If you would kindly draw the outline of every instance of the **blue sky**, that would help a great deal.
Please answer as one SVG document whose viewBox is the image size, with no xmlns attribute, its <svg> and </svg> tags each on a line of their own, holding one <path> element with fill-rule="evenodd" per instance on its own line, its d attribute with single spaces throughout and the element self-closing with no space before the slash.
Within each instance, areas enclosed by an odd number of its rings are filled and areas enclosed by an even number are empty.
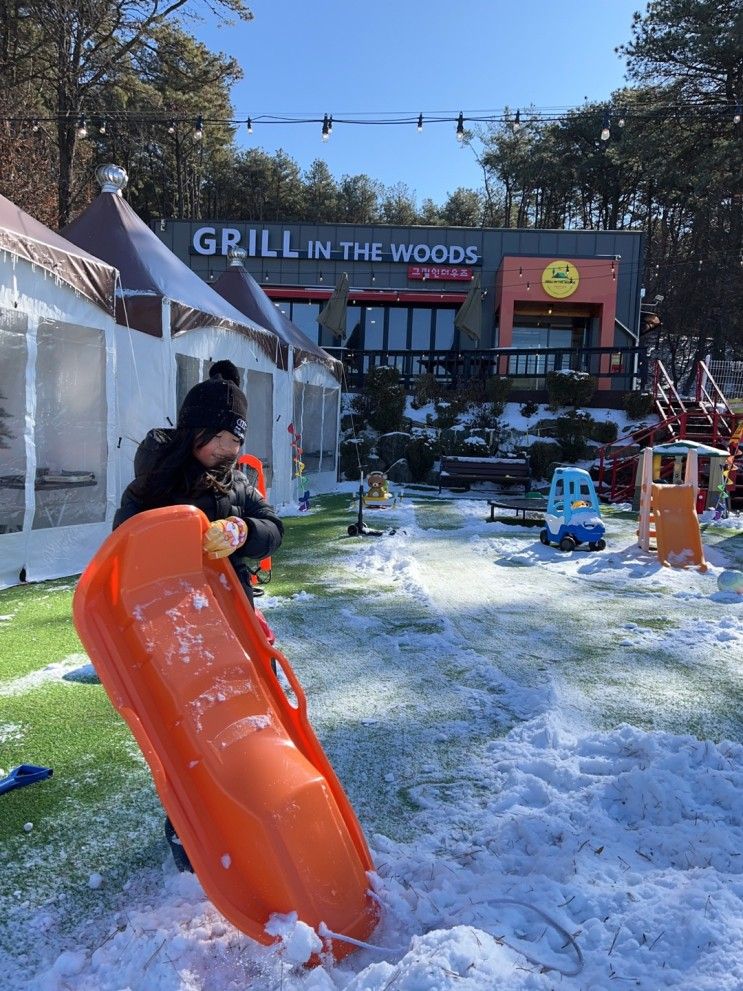
<svg viewBox="0 0 743 991">
<path fill-rule="evenodd" d="M 236 116 L 257 118 L 262 114 L 332 114 L 335 118 L 379 114 L 441 112 L 501 111 L 505 107 L 569 108 L 606 97 L 625 82 L 625 65 L 613 49 L 629 39 L 633 11 L 646 7 L 642 0 L 497 0 L 375 0 L 373 4 L 351 0 L 247 0 L 256 17 L 252 22 L 224 28 L 206 20 L 189 27 L 210 47 L 238 58 L 245 78 L 232 89 Z M 335 177 L 363 172 L 387 185 L 404 181 L 422 201 L 426 196 L 441 204 L 457 186 L 480 187 L 483 180 L 472 152 L 455 141 L 454 123 L 429 123 L 419 134 L 414 124 L 395 126 L 335 125 L 330 141 L 322 143 L 319 124 L 263 125 L 255 123 L 252 137 L 241 127 L 237 135 L 240 146 L 254 145 L 271 153 L 281 147 L 306 170 L 315 158 L 323 158 Z"/>
</svg>

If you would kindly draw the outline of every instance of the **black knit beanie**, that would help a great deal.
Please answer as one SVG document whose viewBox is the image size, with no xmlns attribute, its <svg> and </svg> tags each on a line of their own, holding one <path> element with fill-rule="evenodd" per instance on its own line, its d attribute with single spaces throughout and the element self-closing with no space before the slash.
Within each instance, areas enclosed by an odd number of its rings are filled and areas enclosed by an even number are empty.
<svg viewBox="0 0 743 991">
<path fill-rule="evenodd" d="M 226 430 L 238 437 L 240 441 L 244 442 L 247 425 L 247 400 L 245 394 L 231 381 L 219 377 L 215 377 L 196 385 L 188 392 L 180 408 L 177 421 L 178 427 L 212 429 L 217 431 Z"/>
<path fill-rule="evenodd" d="M 209 378 L 216 378 L 220 377 L 224 379 L 232 382 L 239 387 L 240 385 L 240 373 L 238 368 L 228 359 L 223 359 L 214 363 L 209 370 Z"/>
</svg>

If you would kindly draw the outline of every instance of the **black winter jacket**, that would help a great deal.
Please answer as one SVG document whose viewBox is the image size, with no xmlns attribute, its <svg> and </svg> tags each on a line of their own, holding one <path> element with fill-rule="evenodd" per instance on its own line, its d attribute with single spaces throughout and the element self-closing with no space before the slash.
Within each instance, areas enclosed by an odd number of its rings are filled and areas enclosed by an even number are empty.
<svg viewBox="0 0 743 991">
<path fill-rule="evenodd" d="M 249 524 L 249 533 L 245 544 L 229 557 L 251 602 L 252 598 L 250 583 L 250 559 L 257 561 L 271 555 L 281 544 L 283 537 L 283 524 L 273 509 L 249 482 L 244 473 L 232 468 L 228 491 L 224 494 L 212 490 L 204 491 L 196 496 L 188 495 L 191 486 L 205 470 L 194 458 L 185 475 L 183 493 L 177 492 L 168 504 L 196 505 L 212 521 L 237 515 Z M 154 429 L 149 432 L 138 448 L 134 463 L 135 479 L 127 487 L 122 495 L 121 504 L 114 517 L 113 528 L 147 508 L 143 503 L 143 479 L 154 465 L 159 454 L 170 439 L 172 431 L 164 429 Z"/>
</svg>

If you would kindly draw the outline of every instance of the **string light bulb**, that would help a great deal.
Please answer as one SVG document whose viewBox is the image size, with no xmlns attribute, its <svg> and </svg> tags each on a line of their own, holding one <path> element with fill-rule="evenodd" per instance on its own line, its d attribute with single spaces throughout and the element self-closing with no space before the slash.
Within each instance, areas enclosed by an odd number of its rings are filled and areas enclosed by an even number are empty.
<svg viewBox="0 0 743 991">
<path fill-rule="evenodd" d="M 175 135 L 176 131 L 176 123 L 175 119 L 171 119 L 167 130 L 170 135 Z"/>
<path fill-rule="evenodd" d="M 520 110 L 517 109 L 516 115 L 512 124 L 512 130 L 515 135 L 520 129 L 521 125 L 520 114 Z"/>
<path fill-rule="evenodd" d="M 741 105 L 739 102 L 736 106 L 735 111 L 733 117 L 733 122 L 736 126 L 741 123 L 742 111 Z"/>
<path fill-rule="evenodd" d="M 600 141 L 607 142 L 610 138 L 610 118 L 608 110 L 604 110 L 602 129 L 600 135 Z"/>
<path fill-rule="evenodd" d="M 204 123 L 203 118 L 200 114 L 196 119 L 195 123 L 193 136 L 194 140 L 199 141 L 203 140 L 204 127 Z"/>
<path fill-rule="evenodd" d="M 328 141 L 330 134 L 329 123 L 327 114 L 325 114 L 323 119 L 321 136 L 323 141 L 326 142 Z"/>
<path fill-rule="evenodd" d="M 626 115 L 623 109 L 618 116 L 617 125 L 620 129 L 624 127 L 626 122 Z"/>
<path fill-rule="evenodd" d="M 419 116 L 417 126 L 417 130 L 419 133 L 422 132 L 423 128 L 423 117 L 422 112 Z"/>
<path fill-rule="evenodd" d="M 31 122 L 31 130 L 34 134 L 38 133 L 40 128 L 40 124 L 38 118 L 33 118 Z"/>
<path fill-rule="evenodd" d="M 333 118 L 332 114 L 328 116 L 328 136 L 332 135 L 333 127 Z"/>
<path fill-rule="evenodd" d="M 249 117 L 247 120 L 247 133 L 252 136 L 253 130 L 252 119 Z"/>
<path fill-rule="evenodd" d="M 84 115 L 80 115 L 77 122 L 76 132 L 78 138 L 83 138 L 87 137 L 88 132 L 87 130 L 86 119 Z"/>
<path fill-rule="evenodd" d="M 99 134 L 105 137 L 107 126 L 105 118 L 102 118 L 99 124 Z"/>
<path fill-rule="evenodd" d="M 456 137 L 459 142 L 463 142 L 464 138 L 464 121 L 463 114 L 464 113 L 460 112 L 457 122 L 456 133 Z"/>
</svg>

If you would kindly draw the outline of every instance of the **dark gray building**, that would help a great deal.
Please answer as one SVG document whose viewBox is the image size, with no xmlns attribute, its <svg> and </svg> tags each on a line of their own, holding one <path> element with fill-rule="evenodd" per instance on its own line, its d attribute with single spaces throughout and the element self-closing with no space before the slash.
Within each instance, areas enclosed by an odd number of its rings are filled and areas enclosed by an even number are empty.
<svg viewBox="0 0 743 991">
<path fill-rule="evenodd" d="M 607 231 L 562 231 L 361 225 L 161 220 L 152 226 L 167 246 L 209 283 L 226 268 L 229 249 L 240 246 L 247 251 L 246 267 L 280 309 L 314 341 L 350 359 L 364 355 L 364 367 L 382 360 L 398 365 L 407 378 L 423 370 L 449 375 L 448 356 L 471 363 L 475 355 L 488 363 L 487 372 L 520 376 L 522 389 L 534 388 L 550 368 L 580 367 L 597 375 L 600 390 L 628 388 L 639 327 L 643 239 L 640 233 Z M 316 317 L 344 271 L 350 276 L 346 336 L 340 340 L 318 325 Z M 466 300 L 470 314 L 464 330 L 455 327 L 455 317 Z"/>
</svg>

